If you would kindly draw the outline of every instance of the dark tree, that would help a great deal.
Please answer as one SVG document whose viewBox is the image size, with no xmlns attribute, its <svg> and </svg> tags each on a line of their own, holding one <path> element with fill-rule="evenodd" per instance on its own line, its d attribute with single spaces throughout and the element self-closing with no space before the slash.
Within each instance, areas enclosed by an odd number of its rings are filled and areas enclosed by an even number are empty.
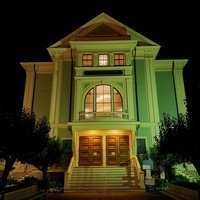
<svg viewBox="0 0 200 200">
<path fill-rule="evenodd" d="M 189 117 L 188 113 L 184 114 L 179 114 L 177 118 L 171 117 L 167 114 L 163 114 L 163 119 L 161 122 L 159 127 L 160 129 L 159 135 L 155 137 L 156 142 L 154 146 L 150 150 L 150 155 L 153 160 L 158 164 L 156 165 L 162 165 L 166 168 L 169 175 L 168 179 L 171 179 L 171 175 L 172 166 L 176 164 L 185 162 L 192 163 L 195 167 L 198 173 L 200 174 L 200 156 L 198 151 L 200 144 L 199 136 L 197 131 L 194 125 Z"/>
<path fill-rule="evenodd" d="M 48 142 L 44 149 L 37 155 L 33 157 L 29 157 L 31 158 L 30 163 L 31 163 L 43 172 L 43 180 L 46 181 L 48 168 L 49 167 L 55 164 L 59 164 L 62 162 L 62 158 L 65 153 L 65 150 L 60 139 L 59 138 L 51 137 L 53 138 L 49 138 Z"/>
<path fill-rule="evenodd" d="M 150 156 L 156 165 L 157 166 L 164 166 L 166 173 L 167 179 L 170 181 L 173 177 L 173 165 L 185 162 L 187 161 L 186 155 L 185 157 L 186 150 L 184 146 L 186 142 L 187 135 L 189 134 L 189 131 L 187 123 L 187 115 L 179 114 L 177 118 L 173 117 L 172 118 L 167 114 L 163 114 L 163 119 L 160 123 L 159 128 L 159 135 L 156 136 L 155 139 L 156 142 L 152 148 L 150 148 Z"/>
<path fill-rule="evenodd" d="M 1 181 L 0 186 L 0 190 L 4 190 L 7 180 L 10 171 L 15 161 L 19 161 L 26 162 L 30 156 L 34 156 L 41 152 L 48 142 L 50 126 L 46 117 L 41 118 L 37 120 L 34 112 L 29 112 L 28 110 L 22 109 L 22 111 L 17 113 L 1 113 L 0 120 L 1 133 L 0 136 L 0 158 L 5 160 L 5 167 L 3 172 Z"/>
<path fill-rule="evenodd" d="M 200 128 L 199 124 L 200 108 L 200 89 L 199 68 L 199 58 L 198 51 L 193 50 L 195 51 L 191 51 L 191 58 L 192 58 L 189 63 L 188 67 L 185 74 L 186 78 L 185 77 L 186 93 L 187 106 L 188 114 L 188 125 L 190 128 L 190 134 L 187 139 L 187 143 L 186 143 L 184 148 L 187 149 L 187 156 L 188 158 L 193 164 L 197 170 L 199 175 L 200 175 L 200 156 L 199 152 L 200 146 Z M 194 45 L 198 46 L 199 45 L 199 41 L 195 41 Z"/>
</svg>

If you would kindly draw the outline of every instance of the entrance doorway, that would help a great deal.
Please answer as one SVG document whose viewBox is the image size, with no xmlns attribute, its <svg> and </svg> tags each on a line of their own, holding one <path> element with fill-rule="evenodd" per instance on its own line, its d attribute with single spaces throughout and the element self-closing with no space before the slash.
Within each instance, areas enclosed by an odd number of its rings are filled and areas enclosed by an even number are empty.
<svg viewBox="0 0 200 200">
<path fill-rule="evenodd" d="M 124 135 L 112 136 L 109 135 L 105 136 L 80 136 L 79 139 L 79 166 L 103 166 L 103 162 L 104 163 L 108 166 L 125 166 L 129 165 L 130 156 L 129 147 L 129 137 L 128 135 Z"/>
<path fill-rule="evenodd" d="M 120 166 L 125 165 L 125 166 L 129 164 L 129 137 L 127 136 L 106 136 L 106 164 L 109 166 Z"/>
<path fill-rule="evenodd" d="M 79 141 L 79 166 L 101 166 L 102 164 L 102 136 L 80 136 Z"/>
</svg>

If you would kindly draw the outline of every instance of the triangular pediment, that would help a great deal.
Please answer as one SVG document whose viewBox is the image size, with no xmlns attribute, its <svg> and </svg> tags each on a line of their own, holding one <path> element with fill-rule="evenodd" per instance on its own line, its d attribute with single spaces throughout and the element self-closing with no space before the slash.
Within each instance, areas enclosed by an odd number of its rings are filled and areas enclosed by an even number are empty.
<svg viewBox="0 0 200 200">
<path fill-rule="evenodd" d="M 127 31 L 125 27 L 122 27 L 114 24 L 103 22 L 99 23 L 98 23 L 90 26 L 86 29 L 77 35 L 82 36 L 95 36 L 108 35 L 112 36 L 119 35 L 127 35 Z"/>
<path fill-rule="evenodd" d="M 142 35 L 138 33 L 132 29 L 104 13 L 101 13 L 101 14 L 91 20 L 70 34 L 60 40 L 54 44 L 49 47 L 52 48 L 64 48 L 69 47 L 69 42 L 72 41 L 95 41 L 116 40 L 136 40 L 137 42 L 137 46 L 159 46 L 159 45 Z"/>
<path fill-rule="evenodd" d="M 112 24 L 105 22 L 101 22 L 96 24 L 91 25 L 79 32 L 76 36 L 76 41 L 80 41 L 84 40 L 88 41 L 95 40 L 95 41 L 100 40 L 109 40 L 126 39 L 130 39 L 130 35 L 127 34 L 127 31 L 125 27 L 117 26 L 119 25 Z"/>
</svg>

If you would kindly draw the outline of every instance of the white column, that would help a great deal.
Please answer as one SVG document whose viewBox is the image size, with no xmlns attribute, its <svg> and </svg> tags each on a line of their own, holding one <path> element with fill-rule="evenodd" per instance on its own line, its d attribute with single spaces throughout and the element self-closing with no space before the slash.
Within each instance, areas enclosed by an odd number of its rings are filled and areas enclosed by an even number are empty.
<svg viewBox="0 0 200 200">
<path fill-rule="evenodd" d="M 55 114 L 54 120 L 55 118 L 55 123 L 57 126 L 59 122 L 60 110 L 60 101 L 61 95 L 62 79 L 62 74 L 63 70 L 62 61 L 58 61 L 58 71 L 57 76 L 58 74 L 57 78 L 58 76 L 57 82 L 56 97 L 55 108 L 55 112 L 54 116 Z"/>
<path fill-rule="evenodd" d="M 152 63 L 152 58 L 146 58 L 145 61 L 146 82 L 147 91 L 148 95 L 149 109 L 149 114 L 151 125 L 152 123 L 151 129 L 151 133 L 152 141 L 154 141 L 154 137 L 158 131 L 157 123 L 158 124 L 160 119 L 159 115 L 158 104 L 157 94 L 156 83 L 155 72 L 154 67 Z"/>
<path fill-rule="evenodd" d="M 126 93 L 127 109 L 129 113 L 129 120 L 134 120 L 136 119 L 135 112 L 134 103 L 132 102 L 137 101 L 133 98 L 136 98 L 134 94 L 133 93 L 133 86 L 134 84 L 132 79 L 126 79 Z"/>
<path fill-rule="evenodd" d="M 150 121 L 153 122 L 158 122 L 159 120 L 158 104 L 156 90 L 155 74 L 154 73 L 152 64 L 152 60 L 148 58 L 145 59 L 145 64 L 146 80 L 146 84 L 148 97 L 149 107 L 149 111 Z"/>
<path fill-rule="evenodd" d="M 58 78 L 58 62 L 56 62 L 54 63 L 53 76 L 52 84 L 51 97 L 50 108 L 49 121 L 51 125 L 51 127 L 50 136 L 53 137 L 54 135 L 55 118 L 55 115 L 56 101 L 57 86 Z"/>
</svg>

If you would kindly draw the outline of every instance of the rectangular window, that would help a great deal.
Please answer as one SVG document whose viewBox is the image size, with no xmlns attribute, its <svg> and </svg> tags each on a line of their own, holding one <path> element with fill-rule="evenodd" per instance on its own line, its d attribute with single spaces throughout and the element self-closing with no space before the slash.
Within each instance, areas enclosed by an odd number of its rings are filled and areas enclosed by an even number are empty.
<svg viewBox="0 0 200 200">
<path fill-rule="evenodd" d="M 145 154 L 146 152 L 146 140 L 142 138 L 138 139 L 136 139 L 137 145 L 137 154 Z"/>
<path fill-rule="evenodd" d="M 120 66 L 125 65 L 125 57 L 123 53 L 118 53 L 114 54 L 114 65 L 116 66 Z"/>
<path fill-rule="evenodd" d="M 92 66 L 92 63 L 93 59 L 92 54 L 83 54 L 82 60 L 83 66 Z"/>
<path fill-rule="evenodd" d="M 100 59 L 98 59 L 99 63 L 99 66 L 108 66 L 108 54 L 100 54 L 98 58 Z"/>
</svg>

